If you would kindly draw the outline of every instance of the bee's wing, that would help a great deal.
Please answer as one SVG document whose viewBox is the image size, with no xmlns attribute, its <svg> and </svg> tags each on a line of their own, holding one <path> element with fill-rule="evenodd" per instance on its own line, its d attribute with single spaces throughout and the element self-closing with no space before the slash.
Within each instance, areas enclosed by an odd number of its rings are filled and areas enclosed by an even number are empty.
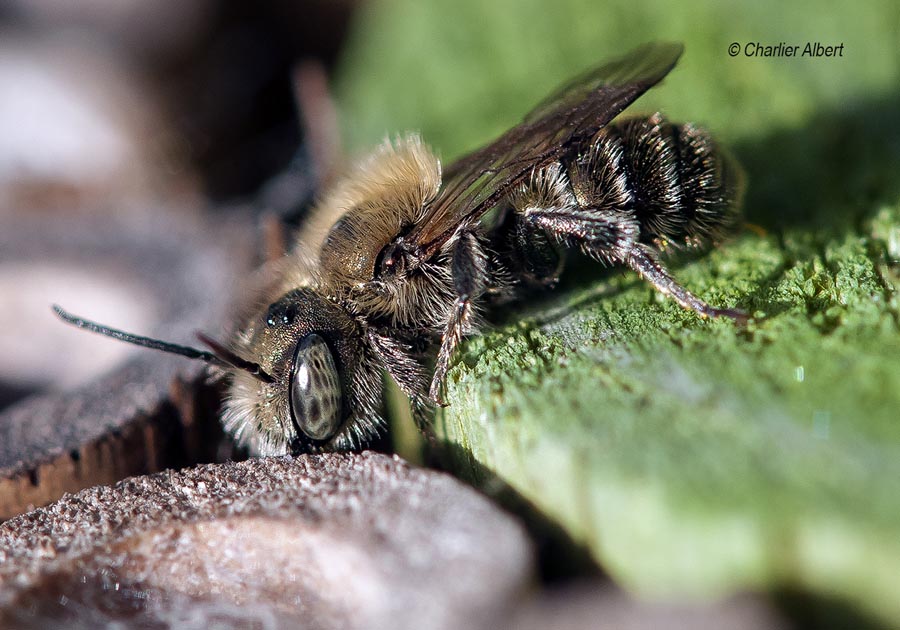
<svg viewBox="0 0 900 630">
<path fill-rule="evenodd" d="M 422 219 L 407 236 L 406 240 L 415 246 L 422 257 L 429 257 L 447 241 L 461 224 L 474 222 L 499 202 L 517 185 L 533 171 L 557 159 L 572 146 L 589 139 L 643 93 L 661 80 L 674 66 L 683 50 L 682 45 L 673 43 L 651 43 L 636 49 L 620 59 L 602 65 L 575 79 L 542 102 L 525 117 L 522 123 L 509 130 L 492 143 L 461 158 L 445 170 L 443 188 Z"/>
</svg>

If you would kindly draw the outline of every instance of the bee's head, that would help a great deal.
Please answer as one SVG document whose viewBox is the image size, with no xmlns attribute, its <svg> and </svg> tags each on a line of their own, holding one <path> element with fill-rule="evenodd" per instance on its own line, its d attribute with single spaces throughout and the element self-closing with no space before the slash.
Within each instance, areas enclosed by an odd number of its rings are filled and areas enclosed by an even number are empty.
<svg viewBox="0 0 900 630">
<path fill-rule="evenodd" d="M 246 356 L 252 356 L 273 379 L 268 382 L 242 370 L 233 371 L 223 419 L 227 430 L 261 454 L 322 450 L 352 446 L 362 427 L 351 419 L 355 412 L 372 407 L 366 390 L 380 383 L 378 371 L 366 361 L 362 334 L 357 324 L 343 309 L 310 289 L 302 288 L 290 291 L 252 317 L 239 335 L 234 351 Z"/>
<path fill-rule="evenodd" d="M 380 395 L 380 371 L 368 355 L 360 328 L 343 309 L 310 289 L 302 288 L 288 292 L 247 320 L 232 344 L 223 345 L 202 334 L 197 337 L 213 351 L 209 352 L 130 334 L 73 316 L 55 307 L 62 318 L 78 326 L 131 343 L 206 361 L 223 370 L 230 380 L 224 405 L 223 420 L 226 430 L 255 454 L 266 455 L 350 448 L 363 441 L 376 431 L 381 420 L 378 414 Z"/>
</svg>

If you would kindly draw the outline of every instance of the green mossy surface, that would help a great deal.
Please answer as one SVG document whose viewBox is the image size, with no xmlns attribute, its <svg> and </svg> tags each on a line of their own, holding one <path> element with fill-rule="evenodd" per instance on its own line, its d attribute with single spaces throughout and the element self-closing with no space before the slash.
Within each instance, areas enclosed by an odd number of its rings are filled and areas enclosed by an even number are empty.
<svg viewBox="0 0 900 630">
<path fill-rule="evenodd" d="M 890 626 L 900 625 L 900 299 L 900 9 L 896 2 L 737 3 L 699 2 L 505 2 L 397 0 L 372 4 L 358 25 L 340 74 L 339 94 L 351 146 L 363 148 L 394 132 L 416 128 L 448 158 L 484 142 L 513 123 L 560 80 L 646 40 L 669 39 L 686 42 L 686 55 L 664 84 L 639 101 L 634 111 L 662 110 L 670 119 L 700 122 L 731 148 L 749 175 L 744 216 L 754 225 L 708 255 L 672 260 L 671 267 L 678 280 L 712 304 L 744 308 L 757 317 L 745 330 L 725 321 L 703 321 L 660 297 L 632 274 L 579 264 L 556 291 L 498 314 L 495 326 L 466 342 L 448 379 L 448 402 L 437 424 L 455 450 L 460 474 L 482 481 L 495 474 L 586 547 L 615 581 L 644 596 L 711 598 L 743 590 L 798 590 L 845 604 Z M 843 58 L 730 58 L 726 48 L 731 42 L 844 43 Z"/>
</svg>

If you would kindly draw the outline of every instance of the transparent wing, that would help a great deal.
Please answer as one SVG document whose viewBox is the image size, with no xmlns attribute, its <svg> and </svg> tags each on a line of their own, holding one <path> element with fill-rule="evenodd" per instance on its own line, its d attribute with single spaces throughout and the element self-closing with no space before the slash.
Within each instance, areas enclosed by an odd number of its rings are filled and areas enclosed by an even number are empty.
<svg viewBox="0 0 900 630">
<path fill-rule="evenodd" d="M 673 43 L 652 43 L 637 48 L 623 57 L 595 68 L 562 87 L 532 110 L 521 123 L 505 133 L 492 143 L 461 158 L 445 170 L 443 188 L 424 217 L 404 240 L 416 248 L 418 255 L 425 259 L 439 250 L 461 224 L 474 222 L 498 203 L 533 171 L 557 159 L 572 147 L 589 139 L 642 94 L 661 80 L 675 65 L 683 50 L 682 44 Z"/>
</svg>

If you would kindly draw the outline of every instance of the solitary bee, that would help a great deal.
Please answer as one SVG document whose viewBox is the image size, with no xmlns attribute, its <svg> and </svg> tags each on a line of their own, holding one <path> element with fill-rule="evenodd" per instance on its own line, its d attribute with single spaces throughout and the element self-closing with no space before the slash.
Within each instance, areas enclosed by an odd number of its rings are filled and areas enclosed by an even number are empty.
<svg viewBox="0 0 900 630">
<path fill-rule="evenodd" d="M 476 311 L 500 295 L 507 300 L 529 289 L 552 286 L 561 272 L 565 250 L 575 248 L 599 262 L 629 266 L 662 293 L 704 317 L 746 318 L 741 311 L 712 307 L 679 285 L 660 262 L 660 251 L 673 247 L 702 247 L 713 242 L 735 223 L 740 186 L 738 169 L 705 132 L 690 124 L 672 124 L 659 115 L 613 121 L 626 107 L 670 72 L 682 53 L 682 45 L 655 42 L 573 80 L 533 109 L 520 123 L 488 145 L 460 159 L 443 172 L 438 158 L 413 134 L 383 145 L 325 195 L 298 233 L 292 251 L 276 264 L 257 305 L 248 313 L 226 345 L 199 334 L 209 352 L 118 331 L 56 310 L 61 317 L 76 325 L 132 343 L 207 361 L 228 384 L 222 421 L 230 435 L 259 455 L 347 449 L 363 445 L 382 429 L 382 373 L 388 373 L 424 418 L 432 404 L 442 404 L 442 384 L 459 340 L 476 329 Z M 437 350 L 430 379 L 426 367 Z"/>
</svg>

